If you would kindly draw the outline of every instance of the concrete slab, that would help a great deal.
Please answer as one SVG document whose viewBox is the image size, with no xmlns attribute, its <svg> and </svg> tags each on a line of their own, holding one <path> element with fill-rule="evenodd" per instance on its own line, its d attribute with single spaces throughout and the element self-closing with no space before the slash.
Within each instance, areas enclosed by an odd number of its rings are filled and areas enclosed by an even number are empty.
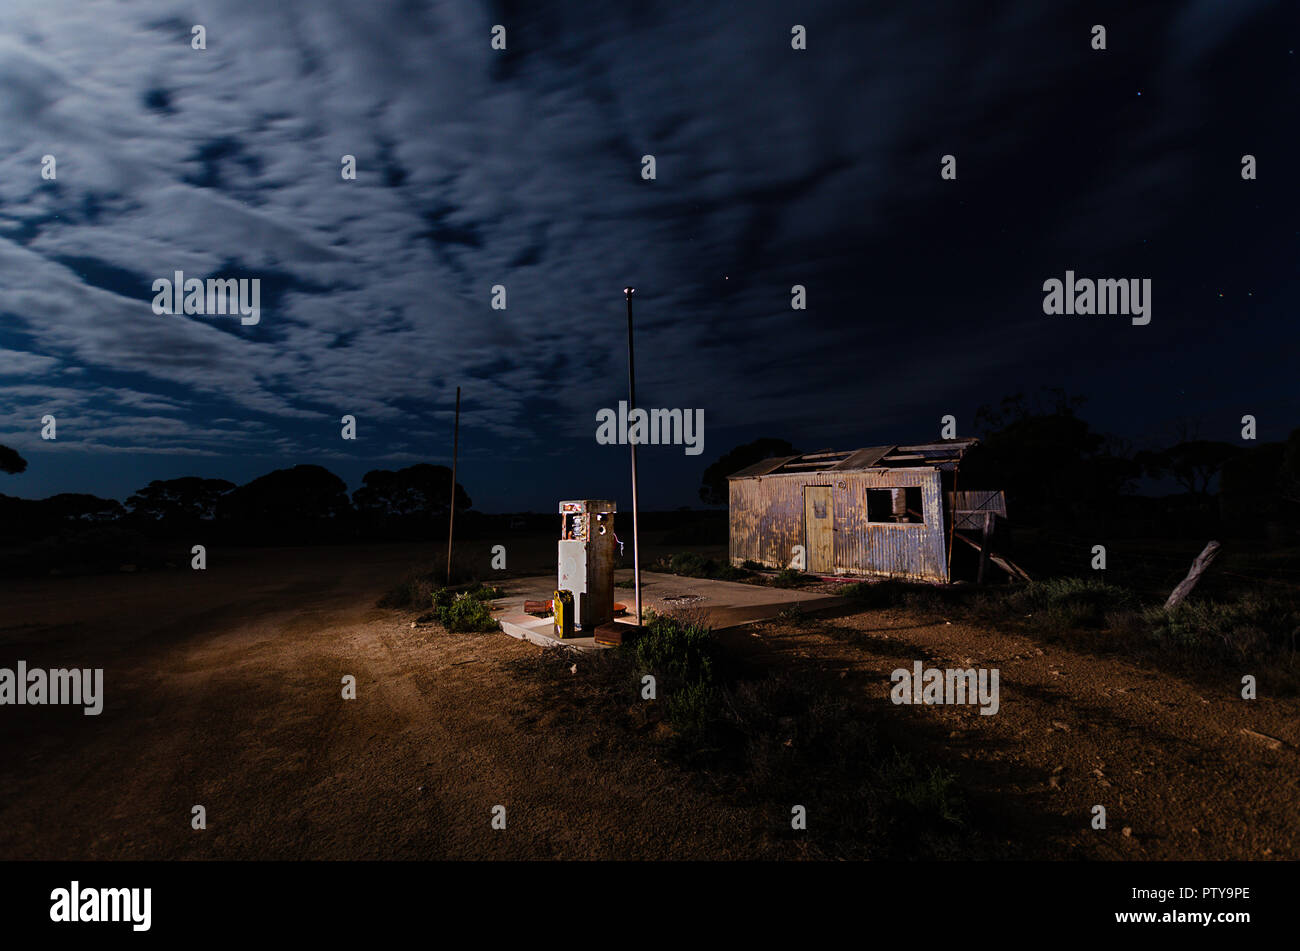
<svg viewBox="0 0 1300 951">
<path fill-rule="evenodd" d="M 517 608 L 507 608 L 506 612 L 514 610 L 518 613 L 494 613 L 503 631 L 511 636 L 529 641 L 544 647 L 561 647 L 584 652 L 589 651 L 602 650 L 606 647 L 596 643 L 593 636 L 561 639 L 554 635 L 554 617 L 539 618 L 531 615 L 517 612 Z"/>
<path fill-rule="evenodd" d="M 770 618 L 795 605 L 806 611 L 824 610 L 846 604 L 844 599 L 824 594 L 709 579 L 689 578 L 655 572 L 642 572 L 642 608 L 664 613 L 681 610 L 701 613 L 715 630 Z M 541 619 L 522 613 L 524 600 L 549 600 L 557 583 L 554 575 L 511 578 L 496 583 L 503 589 L 503 596 L 493 602 L 493 614 L 508 634 L 547 646 L 563 646 L 581 650 L 603 649 L 590 637 L 561 640 L 553 636 L 553 619 Z M 615 588 L 615 600 L 632 610 L 634 599 L 633 588 Z M 616 580 L 631 580 L 631 571 L 616 572 Z M 619 619 L 630 623 L 631 617 Z"/>
</svg>

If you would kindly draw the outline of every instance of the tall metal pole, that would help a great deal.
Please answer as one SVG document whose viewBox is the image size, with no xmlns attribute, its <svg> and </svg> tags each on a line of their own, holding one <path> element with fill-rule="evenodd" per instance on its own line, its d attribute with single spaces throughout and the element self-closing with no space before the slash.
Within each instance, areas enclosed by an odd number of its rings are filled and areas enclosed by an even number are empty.
<svg viewBox="0 0 1300 951">
<path fill-rule="evenodd" d="M 631 451 L 632 501 L 635 607 L 636 625 L 640 626 L 642 622 L 642 600 L 639 567 L 638 500 L 636 441 L 629 439 Z M 633 322 L 632 297 L 636 288 L 625 286 L 625 295 L 627 306 L 628 330 L 629 402 L 628 415 L 636 408 L 633 339 Z"/>
<path fill-rule="evenodd" d="M 447 557 L 447 587 L 451 586 L 452 560 L 452 550 L 457 477 L 458 443 L 460 396 L 461 389 L 458 385 L 456 393 L 456 399 L 451 490 L 451 501 L 449 515 L 449 531 Z"/>
</svg>

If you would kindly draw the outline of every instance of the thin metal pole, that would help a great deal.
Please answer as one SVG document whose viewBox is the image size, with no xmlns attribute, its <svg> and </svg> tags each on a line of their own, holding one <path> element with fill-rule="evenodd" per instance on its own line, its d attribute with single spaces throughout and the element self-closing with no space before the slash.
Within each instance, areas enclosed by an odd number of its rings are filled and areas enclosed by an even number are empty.
<svg viewBox="0 0 1300 951">
<path fill-rule="evenodd" d="M 452 552 L 457 476 L 459 417 L 461 387 L 457 386 L 454 433 L 452 479 L 451 484 L 451 500 L 449 516 L 449 530 L 447 560 L 447 587 L 451 586 L 452 560 Z"/>
<path fill-rule="evenodd" d="M 631 453 L 633 540 L 635 604 L 636 625 L 640 626 L 642 622 L 642 599 L 639 566 L 638 497 L 636 442 L 629 438 Z M 632 298 L 636 288 L 625 286 L 625 295 L 627 306 L 628 327 L 629 415 L 636 408 L 633 339 L 633 321 Z"/>
</svg>

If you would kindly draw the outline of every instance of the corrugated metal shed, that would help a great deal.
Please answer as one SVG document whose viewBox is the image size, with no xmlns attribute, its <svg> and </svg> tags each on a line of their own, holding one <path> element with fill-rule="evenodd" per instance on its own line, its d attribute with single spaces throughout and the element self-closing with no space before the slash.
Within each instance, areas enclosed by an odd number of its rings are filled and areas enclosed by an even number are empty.
<svg viewBox="0 0 1300 951">
<path fill-rule="evenodd" d="M 879 446 L 847 451 L 828 450 L 765 460 L 729 475 L 730 527 L 730 561 L 736 565 L 748 560 L 776 568 L 798 563 L 801 551 L 805 569 L 818 574 L 875 575 L 934 581 L 949 581 L 949 529 L 952 477 L 963 454 L 978 441 L 965 439 L 913 446 Z"/>
</svg>

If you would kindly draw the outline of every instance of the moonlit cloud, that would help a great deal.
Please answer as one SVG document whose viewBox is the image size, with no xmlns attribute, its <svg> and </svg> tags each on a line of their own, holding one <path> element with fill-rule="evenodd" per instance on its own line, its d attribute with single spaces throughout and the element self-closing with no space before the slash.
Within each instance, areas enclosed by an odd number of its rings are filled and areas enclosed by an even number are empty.
<svg viewBox="0 0 1300 951">
<path fill-rule="evenodd" d="M 1040 4 L 1020 3 L 955 30 L 932 28 L 945 17 L 898 4 L 875 10 L 821 2 L 799 8 L 811 37 L 807 55 L 789 51 L 790 9 L 777 3 L 588 15 L 578 8 L 464 2 L 218 2 L 10 0 L 0 12 L 0 119 L 7 147 L 0 157 L 0 379 L 1 438 L 18 448 L 43 449 L 29 420 L 61 407 L 60 451 L 418 460 L 446 441 L 455 386 L 463 387 L 463 426 L 481 437 L 466 452 L 544 458 L 559 440 L 589 439 L 594 411 L 624 393 L 623 284 L 640 286 L 640 387 L 657 405 L 704 407 L 713 433 L 759 425 L 850 444 L 974 391 L 1076 344 L 1023 314 L 1027 278 L 979 260 L 980 237 L 947 237 L 924 217 L 952 196 L 936 193 L 938 155 L 956 149 L 968 169 L 1022 160 L 1051 97 L 1022 106 L 1027 73 L 1045 90 L 1077 79 L 1081 55 L 1051 49 Z M 1197 103 L 1178 103 L 1153 120 L 1116 176 L 1086 183 L 1043 211 L 1033 251 L 1068 254 L 1114 224 L 1118 211 L 1185 169 L 1163 151 L 1195 122 Z M 210 318 L 153 315 L 151 281 L 177 272 L 263 278 L 263 318 L 255 329 Z M 977 280 L 960 307 L 947 308 L 924 259 L 971 246 L 961 281 Z M 1167 37 L 1196 34 L 1195 57 L 1161 56 L 1168 78 L 1214 49 L 1202 22 L 1218 15 L 1203 3 L 1162 28 Z M 1155 232 L 1179 212 L 1169 192 L 1133 218 Z M 326 439 L 342 412 L 363 420 L 364 447 Z M 789 310 L 790 284 L 809 285 L 810 311 Z M 509 28 L 508 53 L 488 48 L 494 22 Z M 998 334 L 970 333 L 970 321 L 1006 317 Z M 638 180 L 642 154 L 657 156 L 659 180 Z M 1230 20 L 1236 33 L 1260 8 L 1242 3 Z M 508 310 L 488 307 L 492 285 L 508 287 Z M 358 180 L 339 178 L 342 155 L 357 156 Z M 207 50 L 189 48 L 193 22 L 207 27 Z M 57 183 L 39 178 L 44 154 L 58 159 Z M 858 414 L 808 412 L 809 405 L 870 408 Z M 889 355 L 864 374 L 864 358 Z"/>
</svg>

